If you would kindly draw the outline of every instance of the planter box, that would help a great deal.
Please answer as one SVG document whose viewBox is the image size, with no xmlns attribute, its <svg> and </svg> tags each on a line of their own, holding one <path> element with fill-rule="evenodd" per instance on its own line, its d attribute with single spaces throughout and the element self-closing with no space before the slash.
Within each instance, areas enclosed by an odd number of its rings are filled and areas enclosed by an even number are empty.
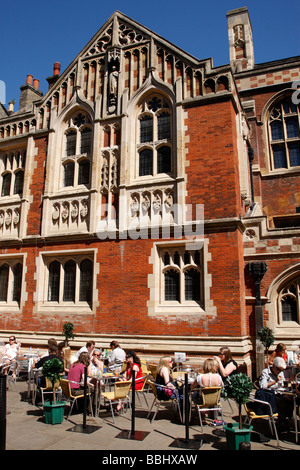
<svg viewBox="0 0 300 470">
<path fill-rule="evenodd" d="M 243 429 L 239 429 L 239 424 L 237 423 L 230 423 L 223 427 L 225 428 L 227 444 L 228 450 L 239 450 L 239 446 L 241 442 L 246 442 L 250 443 L 251 433 L 253 426 L 244 424 Z"/>
<path fill-rule="evenodd" d="M 59 401 L 58 401 L 54 404 L 49 402 L 45 402 L 43 406 L 45 415 L 46 424 L 61 424 L 63 420 L 64 416 L 64 414 L 65 402 Z"/>
</svg>

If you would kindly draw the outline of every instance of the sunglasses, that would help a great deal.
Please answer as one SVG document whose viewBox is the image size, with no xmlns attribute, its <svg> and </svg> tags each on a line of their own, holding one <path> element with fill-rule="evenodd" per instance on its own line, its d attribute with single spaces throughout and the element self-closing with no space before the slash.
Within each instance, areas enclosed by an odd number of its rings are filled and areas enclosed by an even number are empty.
<svg viewBox="0 0 300 470">
<path fill-rule="evenodd" d="M 100 354 L 94 354 L 94 357 L 100 357 Z"/>
</svg>

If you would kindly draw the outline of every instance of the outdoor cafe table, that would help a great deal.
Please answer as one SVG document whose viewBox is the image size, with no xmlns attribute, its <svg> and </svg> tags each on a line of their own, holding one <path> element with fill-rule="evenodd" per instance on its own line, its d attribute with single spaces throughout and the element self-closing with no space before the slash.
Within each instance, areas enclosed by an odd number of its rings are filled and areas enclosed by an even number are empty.
<svg viewBox="0 0 300 470">
<path fill-rule="evenodd" d="M 115 381 L 116 381 L 120 378 L 112 373 L 102 373 L 104 374 L 90 375 L 89 376 L 90 379 L 94 379 L 96 382 L 94 389 L 95 387 L 95 417 L 98 417 L 99 413 L 101 398 L 102 394 L 101 393 L 102 387 L 102 383 L 104 388 L 108 387 L 110 391 L 112 387 L 113 386 Z"/>
</svg>

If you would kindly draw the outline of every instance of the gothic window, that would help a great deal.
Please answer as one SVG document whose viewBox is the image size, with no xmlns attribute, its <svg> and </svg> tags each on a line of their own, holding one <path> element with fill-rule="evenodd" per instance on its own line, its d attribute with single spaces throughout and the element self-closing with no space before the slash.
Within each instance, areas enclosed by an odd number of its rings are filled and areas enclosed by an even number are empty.
<svg viewBox="0 0 300 470">
<path fill-rule="evenodd" d="M 143 103 L 141 112 L 139 116 L 138 166 L 138 172 L 139 176 L 155 175 L 159 174 L 172 172 L 172 148 L 171 115 L 168 104 L 161 97 L 153 96 Z"/>
<path fill-rule="evenodd" d="M 282 323 L 289 322 L 293 322 L 300 323 L 300 277 L 291 282 L 280 291 L 278 299 L 279 303 L 279 322 Z"/>
<path fill-rule="evenodd" d="M 92 150 L 92 130 L 90 120 L 87 116 L 82 113 L 78 113 L 69 120 L 69 128 L 65 133 L 64 137 L 65 141 L 65 148 L 63 158 L 63 168 L 62 183 L 63 187 L 83 185 L 89 186 L 90 182 L 90 165 Z"/>
<path fill-rule="evenodd" d="M 273 170 L 282 169 L 289 169 L 300 166 L 300 117 L 299 104 L 298 106 L 292 102 L 291 97 L 288 97 L 275 103 L 270 110 L 269 119 L 269 137 L 271 157 L 271 167 Z"/>
<path fill-rule="evenodd" d="M 6 304 L 12 303 L 10 304 L 17 302 L 19 305 L 21 297 L 22 277 L 22 264 L 20 261 L 10 260 L 3 262 L 0 266 L 0 303 L 3 302 Z"/>
<path fill-rule="evenodd" d="M 59 305 L 70 304 L 70 303 L 80 305 L 81 302 L 90 304 L 92 300 L 93 270 L 93 261 L 88 258 L 76 258 L 65 261 L 64 259 L 58 260 L 56 259 L 48 264 L 48 273 L 47 302 L 55 302 Z"/>
<path fill-rule="evenodd" d="M 162 274 L 164 282 L 163 285 L 163 295 L 164 301 L 168 302 L 172 301 L 178 302 L 183 305 L 188 302 L 194 302 L 201 304 L 202 299 L 201 278 L 201 266 L 200 259 L 201 255 L 199 250 L 193 251 L 195 250 L 188 251 L 180 247 L 175 250 L 168 249 L 162 253 Z"/>
<path fill-rule="evenodd" d="M 6 154 L 1 156 L 0 163 L 0 174 L 2 182 L 1 187 L 1 197 L 16 195 L 22 196 L 23 191 L 24 175 L 25 162 L 26 154 L 24 150 L 23 154 L 19 151 L 15 151 L 8 155 Z"/>
</svg>

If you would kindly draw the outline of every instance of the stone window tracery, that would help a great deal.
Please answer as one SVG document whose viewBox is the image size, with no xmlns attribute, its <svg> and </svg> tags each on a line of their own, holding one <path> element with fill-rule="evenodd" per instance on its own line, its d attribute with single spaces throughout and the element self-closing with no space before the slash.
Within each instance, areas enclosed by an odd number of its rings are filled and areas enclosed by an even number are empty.
<svg viewBox="0 0 300 470">
<path fill-rule="evenodd" d="M 269 112 L 268 130 L 271 158 L 271 170 L 285 169 L 289 169 L 300 166 L 300 114 L 299 107 L 292 102 L 291 97 L 285 97 L 285 98 L 278 100 L 271 108 Z"/>
<path fill-rule="evenodd" d="M 172 173 L 172 143 L 171 120 L 171 114 L 168 103 L 161 97 L 155 95 L 151 97 L 143 103 L 142 109 L 139 115 L 138 123 L 139 123 L 138 160 L 138 174 L 140 177 L 145 176 L 155 176 L 162 173 Z"/>
</svg>

